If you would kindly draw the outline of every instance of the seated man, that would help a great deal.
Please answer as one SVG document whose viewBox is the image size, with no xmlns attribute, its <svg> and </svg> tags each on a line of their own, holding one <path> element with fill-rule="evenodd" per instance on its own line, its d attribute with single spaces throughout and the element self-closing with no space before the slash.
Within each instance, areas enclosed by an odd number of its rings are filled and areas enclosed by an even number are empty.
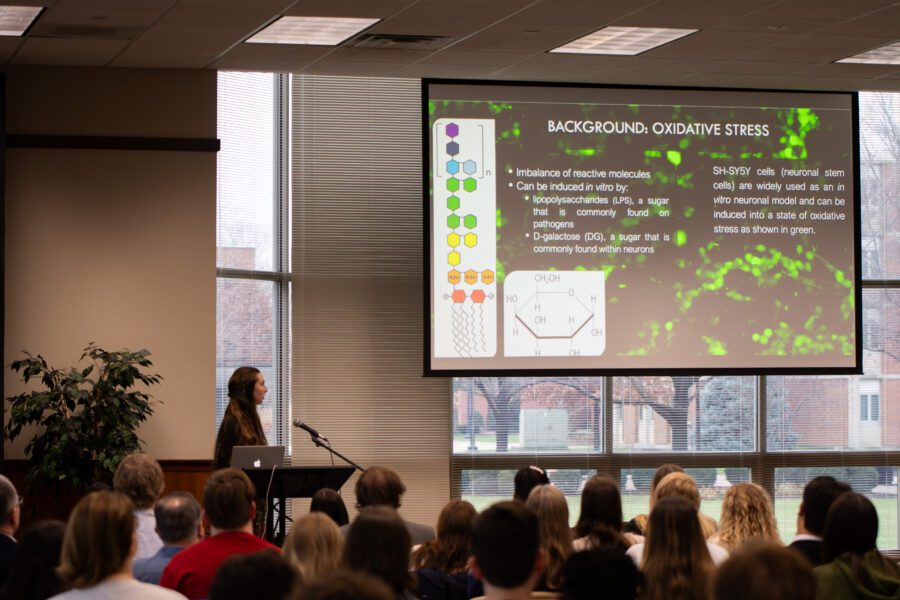
<svg viewBox="0 0 900 600">
<path fill-rule="evenodd" d="M 0 475 L 0 588 L 5 583 L 9 576 L 17 553 L 17 542 L 14 535 L 20 524 L 20 504 L 16 488 L 7 477 Z"/>
<path fill-rule="evenodd" d="M 181 593 L 191 600 L 209 597 L 209 589 L 218 568 L 229 557 L 236 554 L 247 554 L 267 549 L 278 550 L 275 546 L 253 535 L 253 522 L 256 512 L 256 491 L 254 485 L 243 471 L 231 467 L 213 472 L 207 481 L 204 492 L 204 504 L 203 519 L 212 536 L 183 550 L 174 556 L 164 570 L 160 584 Z"/>
<path fill-rule="evenodd" d="M 158 500 L 154 508 L 157 532 L 164 545 L 153 557 L 133 561 L 133 572 L 135 579 L 148 583 L 159 584 L 163 571 L 173 556 L 185 548 L 195 543 L 198 537 L 201 513 L 201 508 L 191 493 L 176 491 Z"/>
<path fill-rule="evenodd" d="M 123 457 L 114 475 L 113 484 L 115 491 L 124 494 L 131 500 L 135 507 L 134 513 L 136 522 L 137 548 L 135 559 L 149 558 L 162 548 L 163 543 L 157 534 L 153 508 L 156 501 L 162 493 L 164 488 L 163 472 L 158 462 L 148 454 L 136 453 Z"/>
<path fill-rule="evenodd" d="M 536 514 L 520 502 L 508 501 L 495 504 L 476 517 L 473 527 L 471 543 L 472 555 L 468 561 L 471 574 L 483 582 L 485 593 L 483 600 L 524 600 L 532 598 L 557 598 L 556 594 L 545 592 L 532 592 L 544 567 L 544 556 L 540 549 L 538 518 Z"/>
<path fill-rule="evenodd" d="M 387 467 L 373 466 L 365 470 L 356 483 L 355 490 L 358 509 L 373 506 L 387 506 L 396 510 L 400 509 L 402 495 L 406 492 L 406 487 L 396 472 Z M 404 523 L 410 535 L 413 547 L 435 538 L 435 532 L 432 526 L 410 522 L 404 519 Z M 341 529 L 345 536 L 350 525 L 343 525 Z"/>
<path fill-rule="evenodd" d="M 813 566 L 819 566 L 823 564 L 822 538 L 826 516 L 831 505 L 843 493 L 853 491 L 850 485 L 836 480 L 830 476 L 819 476 L 812 479 L 804 488 L 802 501 L 798 510 L 797 525 L 797 534 L 789 546 L 803 554 Z"/>
</svg>

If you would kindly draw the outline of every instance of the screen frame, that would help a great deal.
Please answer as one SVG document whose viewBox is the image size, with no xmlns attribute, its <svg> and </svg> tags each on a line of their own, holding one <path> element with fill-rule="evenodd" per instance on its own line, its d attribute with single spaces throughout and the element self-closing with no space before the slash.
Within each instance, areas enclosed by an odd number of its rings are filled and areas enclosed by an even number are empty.
<svg viewBox="0 0 900 600">
<path fill-rule="evenodd" d="M 863 375 L 863 329 L 862 286 L 860 143 L 859 120 L 859 91 L 710 87 L 691 87 L 644 85 L 599 84 L 578 82 L 516 81 L 495 80 L 423 78 L 421 82 L 422 179 L 423 201 L 423 285 L 424 343 L 423 352 L 425 377 L 469 377 L 492 376 L 516 377 L 559 376 L 681 376 L 726 375 L 746 376 L 759 375 Z M 580 89 L 651 90 L 678 92 L 730 92 L 832 95 L 841 95 L 850 98 L 852 112 L 853 216 L 855 354 L 855 365 L 848 367 L 825 367 L 667 368 L 663 367 L 607 368 L 558 368 L 496 369 L 466 368 L 440 369 L 432 367 L 433 355 L 432 259 L 433 255 L 431 177 L 430 170 L 432 161 L 430 137 L 429 93 L 432 86 L 439 85 L 509 87 L 528 87 Z"/>
</svg>

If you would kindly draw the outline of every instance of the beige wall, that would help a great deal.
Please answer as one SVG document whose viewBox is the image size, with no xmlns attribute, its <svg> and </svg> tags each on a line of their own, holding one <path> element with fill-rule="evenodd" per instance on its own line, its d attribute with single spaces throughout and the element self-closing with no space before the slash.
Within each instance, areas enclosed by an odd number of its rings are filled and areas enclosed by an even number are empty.
<svg viewBox="0 0 900 600">
<path fill-rule="evenodd" d="M 148 451 L 162 459 L 209 459 L 215 436 L 215 252 L 216 154 L 206 152 L 18 149 L 6 150 L 6 277 L 4 366 L 23 349 L 41 353 L 58 368 L 72 365 L 90 340 L 108 349 L 149 349 L 163 383 L 150 391 L 160 403 L 140 432 Z M 216 75 L 213 71 L 33 68 L 7 72 L 7 132 L 18 134 L 216 138 Z M 5 441 L 7 458 L 21 458 L 26 440 L 21 437 L 13 443 Z M 5 397 L 26 389 L 7 371 Z"/>
</svg>

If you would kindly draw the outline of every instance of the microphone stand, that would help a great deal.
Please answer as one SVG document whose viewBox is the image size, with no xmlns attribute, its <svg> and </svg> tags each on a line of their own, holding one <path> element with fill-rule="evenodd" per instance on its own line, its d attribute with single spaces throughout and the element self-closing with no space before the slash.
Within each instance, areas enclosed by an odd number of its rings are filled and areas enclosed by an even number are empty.
<svg viewBox="0 0 900 600">
<path fill-rule="evenodd" d="M 326 449 L 333 455 L 338 457 L 350 465 L 364 473 L 365 469 L 339 452 L 330 447 L 330 443 L 319 436 L 310 434 L 311 439 L 316 446 Z"/>
</svg>

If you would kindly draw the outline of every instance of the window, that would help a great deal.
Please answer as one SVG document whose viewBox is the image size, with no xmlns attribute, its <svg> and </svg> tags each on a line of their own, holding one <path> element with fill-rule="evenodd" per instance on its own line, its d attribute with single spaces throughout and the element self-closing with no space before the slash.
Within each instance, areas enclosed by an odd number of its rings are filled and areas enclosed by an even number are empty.
<svg viewBox="0 0 900 600">
<path fill-rule="evenodd" d="M 900 384 L 900 143 L 895 128 L 900 119 L 900 93 L 861 93 L 860 105 L 863 351 L 864 376 L 662 377 L 458 379 L 453 382 L 454 431 L 451 464 L 454 497 L 489 499 L 512 496 L 505 482 L 518 468 L 532 463 L 559 475 L 566 495 L 573 494 L 572 482 L 598 472 L 618 474 L 626 519 L 647 511 L 649 480 L 658 465 L 671 461 L 691 470 L 700 485 L 704 499 L 701 511 L 717 519 L 723 491 L 736 481 L 752 480 L 764 486 L 773 497 L 782 538 L 787 543 L 793 535 L 803 485 L 816 474 L 828 473 L 845 480 L 872 499 L 880 516 L 879 548 L 898 549 L 897 470 L 900 460 Z M 571 498 L 569 511 L 577 511 L 577 499 Z"/>
<path fill-rule="evenodd" d="M 262 371 L 269 389 L 266 400 L 259 408 L 261 420 L 270 444 L 287 444 L 289 414 L 287 358 L 289 337 L 287 330 L 290 287 L 288 205 L 285 160 L 279 142 L 287 136 L 284 115 L 288 102 L 286 77 L 270 74 L 222 72 L 218 77 L 218 136 L 222 142 L 218 157 L 217 216 L 217 298 L 216 425 L 220 422 L 228 401 L 227 386 L 230 375 L 239 366 L 254 366 Z"/>
</svg>

